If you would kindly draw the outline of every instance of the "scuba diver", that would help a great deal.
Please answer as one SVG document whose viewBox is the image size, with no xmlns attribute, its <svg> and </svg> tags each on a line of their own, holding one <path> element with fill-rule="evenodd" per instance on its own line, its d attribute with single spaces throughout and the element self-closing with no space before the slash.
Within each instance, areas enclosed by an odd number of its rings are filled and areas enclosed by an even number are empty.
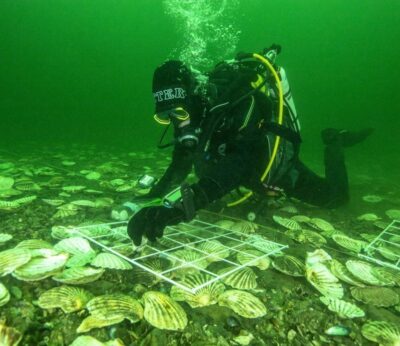
<svg viewBox="0 0 400 346">
<path fill-rule="evenodd" d="M 334 208 L 346 203 L 349 199 L 349 188 L 343 150 L 362 141 L 372 133 L 372 128 L 356 132 L 334 129 L 324 129 L 321 134 L 324 146 L 325 177 L 320 177 L 305 166 L 299 159 L 300 138 L 300 125 L 285 70 L 274 63 L 281 50 L 281 46 L 275 44 L 258 54 L 238 54 L 234 60 L 222 62 L 205 75 L 176 60 L 168 60 L 154 71 L 152 88 L 155 102 L 155 121 L 167 127 L 159 143 L 160 148 L 173 146 L 172 161 L 163 176 L 152 188 L 146 198 L 164 198 L 162 205 L 144 206 L 129 219 L 128 233 L 135 245 L 140 246 L 143 235 L 151 242 L 162 236 L 166 226 L 191 221 L 199 211 L 233 191 L 245 187 L 248 192 L 231 205 L 237 204 L 252 195 L 265 196 L 271 191 L 283 191 L 287 195 L 316 206 Z M 172 143 L 162 144 L 165 134 L 172 125 L 174 133 Z M 190 185 L 184 181 L 193 168 L 199 181 Z"/>
</svg>

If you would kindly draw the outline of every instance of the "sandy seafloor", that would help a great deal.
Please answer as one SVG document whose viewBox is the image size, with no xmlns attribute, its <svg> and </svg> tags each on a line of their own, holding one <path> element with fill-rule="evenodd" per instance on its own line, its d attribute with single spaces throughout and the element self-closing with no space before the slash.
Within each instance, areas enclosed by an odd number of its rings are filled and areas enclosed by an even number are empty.
<svg viewBox="0 0 400 346">
<path fill-rule="evenodd" d="M 239 316 L 230 309 L 216 305 L 194 309 L 184 302 L 180 303 L 188 315 L 189 323 L 182 332 L 159 330 L 143 320 L 134 324 L 126 320 L 119 324 L 90 331 L 85 335 L 91 335 L 104 342 L 111 339 L 119 338 L 127 345 L 235 345 L 239 344 L 264 345 L 375 345 L 361 336 L 361 327 L 367 320 L 383 320 L 400 325 L 400 313 L 393 307 L 384 308 L 357 302 L 350 294 L 350 285 L 343 283 L 345 294 L 343 299 L 353 303 L 365 311 L 366 317 L 351 319 L 340 318 L 319 301 L 320 294 L 302 277 L 292 277 L 270 268 L 265 270 L 254 269 L 258 277 L 258 290 L 254 293 L 267 307 L 267 315 L 257 319 L 247 319 Z M 0 152 L 0 163 L 12 162 L 14 169 L 0 171 L 0 175 L 11 176 L 15 179 L 26 177 L 42 187 L 36 191 L 24 191 L 18 198 L 36 194 L 37 199 L 12 211 L 0 211 L 0 233 L 13 234 L 13 239 L 0 246 L 0 251 L 13 247 L 22 240 L 40 238 L 55 244 L 58 240 L 51 238 L 51 227 L 58 225 L 78 225 L 87 221 L 110 222 L 111 209 L 132 198 L 135 191 L 117 192 L 107 182 L 118 178 L 133 182 L 143 173 L 160 176 L 168 163 L 168 157 L 157 152 L 144 153 L 105 151 L 94 146 L 60 146 L 44 148 L 14 148 Z M 400 209 L 400 192 L 392 178 L 376 174 L 380 167 L 353 165 L 350 171 L 352 200 L 348 206 L 333 210 L 320 209 L 296 201 L 271 199 L 268 208 L 257 212 L 256 222 L 276 231 L 276 240 L 289 245 L 288 253 L 304 259 L 307 251 L 315 250 L 313 244 L 296 242 L 284 235 L 285 229 L 272 221 L 272 215 L 287 217 L 293 216 L 279 209 L 289 205 L 295 206 L 301 215 L 323 218 L 351 237 L 359 239 L 361 233 L 379 234 L 382 230 L 369 221 L 360 221 L 356 218 L 365 213 L 374 213 L 388 223 L 392 221 L 384 214 L 387 209 Z M 23 335 L 20 345 L 70 345 L 78 336 L 76 329 L 87 314 L 86 310 L 66 314 L 59 309 L 43 310 L 37 304 L 38 296 L 45 291 L 60 284 L 50 278 L 32 282 L 22 282 L 8 274 L 0 280 L 11 292 L 11 300 L 0 308 L 0 319 L 8 326 L 18 329 Z M 112 206 L 101 208 L 80 208 L 76 215 L 61 219 L 53 218 L 56 208 L 43 202 L 42 199 L 59 199 L 62 186 L 83 185 L 88 188 L 103 191 L 102 197 L 113 198 Z M 108 270 L 99 280 L 82 286 L 95 295 L 115 293 L 124 293 L 140 299 L 143 290 L 135 289 L 135 277 L 128 272 Z M 243 218 L 257 207 L 250 203 L 236 208 L 222 209 L 224 216 L 204 213 L 202 217 L 212 220 L 229 217 Z M 322 247 L 334 258 L 343 263 L 356 255 L 338 247 L 332 240 L 328 239 L 328 244 Z M 349 336 L 331 336 L 324 333 L 327 328 L 338 325 L 346 326 L 350 331 Z M 47 182 L 55 177 L 37 174 L 40 167 L 49 167 L 59 177 L 58 182 L 49 187 Z M 88 200 L 99 197 L 83 192 L 78 192 L 62 199 L 69 201 L 83 199 Z M 81 170 L 102 171 L 102 177 L 98 180 L 88 180 L 81 174 Z M 170 284 L 159 283 L 147 290 L 158 290 L 168 293 Z M 382 197 L 382 202 L 370 203 L 362 199 L 367 195 L 376 195 Z M 69 166 L 64 165 L 63 160 L 76 163 Z M 18 197 L 8 197 L 0 200 L 11 200 Z"/>
</svg>

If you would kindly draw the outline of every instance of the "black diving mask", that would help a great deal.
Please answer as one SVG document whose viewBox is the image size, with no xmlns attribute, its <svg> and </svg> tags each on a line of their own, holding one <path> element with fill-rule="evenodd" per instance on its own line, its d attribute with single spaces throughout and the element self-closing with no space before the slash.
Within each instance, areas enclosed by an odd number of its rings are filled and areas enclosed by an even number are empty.
<svg viewBox="0 0 400 346">
<path fill-rule="evenodd" d="M 160 140 L 159 147 L 162 148 L 170 146 L 178 142 L 183 146 L 190 149 L 195 148 L 199 141 L 199 137 L 198 137 L 201 132 L 199 128 L 194 127 L 191 123 L 190 115 L 183 107 L 177 107 L 166 111 L 160 112 L 154 115 L 154 119 L 161 125 L 168 125 L 173 124 L 175 132 L 175 141 L 165 144 L 161 144 L 162 141 L 165 135 L 165 132 Z"/>
</svg>

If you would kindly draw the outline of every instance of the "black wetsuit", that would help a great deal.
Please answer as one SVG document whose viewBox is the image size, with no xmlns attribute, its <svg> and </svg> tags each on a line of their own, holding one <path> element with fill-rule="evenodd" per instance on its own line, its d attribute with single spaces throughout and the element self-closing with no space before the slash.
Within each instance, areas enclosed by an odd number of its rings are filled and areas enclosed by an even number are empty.
<svg viewBox="0 0 400 346">
<path fill-rule="evenodd" d="M 163 176 L 155 187 L 151 190 L 150 195 L 160 197 L 164 195 L 182 183 L 194 167 L 196 174 L 199 179 L 197 184 L 205 195 L 208 203 L 214 201 L 222 197 L 239 186 L 244 186 L 257 192 L 264 188 L 259 180 L 270 158 L 275 136 L 263 126 L 271 120 L 274 105 L 262 92 L 257 92 L 252 96 L 245 99 L 233 108 L 226 111 L 220 124 L 212 134 L 209 148 L 205 153 L 201 148 L 194 151 L 186 148 L 177 143 L 174 148 L 172 162 Z M 310 204 L 327 207 L 335 207 L 348 201 L 348 188 L 346 168 L 344 164 L 343 149 L 339 143 L 333 143 L 325 148 L 325 158 L 326 178 L 320 177 L 305 166 L 298 158 L 298 148 L 290 141 L 281 137 L 281 142 L 279 150 L 270 173 L 264 181 L 264 185 L 282 188 L 288 196 L 292 196 Z"/>
</svg>

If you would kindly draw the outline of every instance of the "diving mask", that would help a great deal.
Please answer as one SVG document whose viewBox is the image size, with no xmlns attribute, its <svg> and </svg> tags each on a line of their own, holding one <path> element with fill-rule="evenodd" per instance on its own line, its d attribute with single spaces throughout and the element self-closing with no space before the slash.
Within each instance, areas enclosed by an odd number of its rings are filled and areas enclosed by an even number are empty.
<svg viewBox="0 0 400 346">
<path fill-rule="evenodd" d="M 171 122 L 171 120 L 180 121 L 184 121 L 189 119 L 189 114 L 184 108 L 180 107 L 175 107 L 177 108 L 170 109 L 166 111 L 160 112 L 154 115 L 154 118 L 159 124 L 164 125 L 169 125 Z"/>
</svg>

